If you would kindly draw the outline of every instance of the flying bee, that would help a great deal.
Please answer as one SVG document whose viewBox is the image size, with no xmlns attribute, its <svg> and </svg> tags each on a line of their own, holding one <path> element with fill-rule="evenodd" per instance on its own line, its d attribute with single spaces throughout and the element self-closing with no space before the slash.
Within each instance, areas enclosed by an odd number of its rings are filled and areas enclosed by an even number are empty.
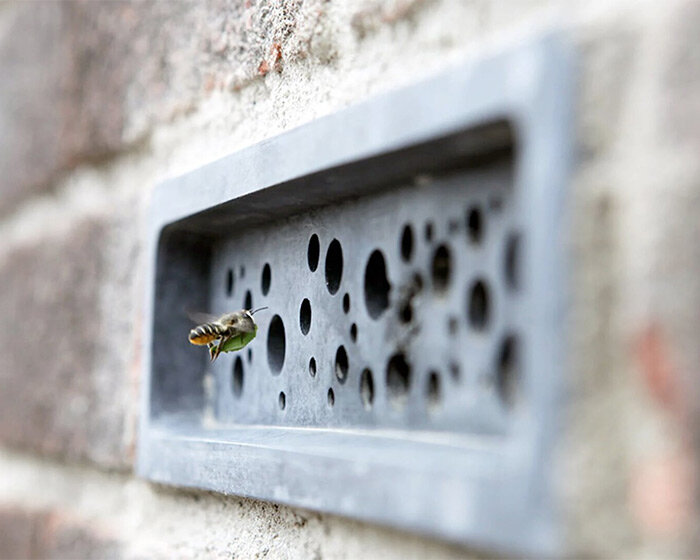
<svg viewBox="0 0 700 560">
<path fill-rule="evenodd" d="M 207 345 L 209 352 L 210 360 L 214 361 L 222 351 L 228 352 L 240 350 L 256 337 L 257 326 L 253 318 L 255 313 L 268 307 L 262 307 L 253 311 L 249 310 L 242 310 L 225 314 L 218 318 L 205 316 L 207 320 L 190 331 L 188 339 L 191 344 L 198 345 Z"/>
</svg>

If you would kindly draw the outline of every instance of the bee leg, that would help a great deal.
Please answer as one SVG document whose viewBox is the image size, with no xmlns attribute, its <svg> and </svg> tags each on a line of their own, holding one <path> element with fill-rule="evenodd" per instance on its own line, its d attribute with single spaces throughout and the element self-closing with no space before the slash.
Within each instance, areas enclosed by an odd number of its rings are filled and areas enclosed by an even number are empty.
<svg viewBox="0 0 700 560">
<path fill-rule="evenodd" d="M 224 344 L 228 341 L 230 337 L 222 337 L 219 341 L 219 342 L 215 349 L 212 353 L 211 361 L 215 361 L 218 357 Z"/>
<path fill-rule="evenodd" d="M 210 361 L 213 361 L 215 358 L 214 354 L 216 350 L 216 345 L 212 342 L 211 342 L 207 344 L 207 346 L 210 357 Z"/>
</svg>

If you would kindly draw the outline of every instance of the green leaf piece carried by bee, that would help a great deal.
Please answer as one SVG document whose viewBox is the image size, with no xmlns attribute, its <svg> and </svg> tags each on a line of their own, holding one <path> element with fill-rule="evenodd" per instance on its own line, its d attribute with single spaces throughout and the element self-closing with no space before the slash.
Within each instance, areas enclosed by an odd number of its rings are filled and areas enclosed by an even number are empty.
<svg viewBox="0 0 700 560">
<path fill-rule="evenodd" d="M 221 352 L 232 352 L 239 351 L 250 343 L 256 336 L 258 327 L 255 324 L 255 331 L 250 333 L 243 333 L 232 337 L 225 342 L 220 351 Z"/>
</svg>

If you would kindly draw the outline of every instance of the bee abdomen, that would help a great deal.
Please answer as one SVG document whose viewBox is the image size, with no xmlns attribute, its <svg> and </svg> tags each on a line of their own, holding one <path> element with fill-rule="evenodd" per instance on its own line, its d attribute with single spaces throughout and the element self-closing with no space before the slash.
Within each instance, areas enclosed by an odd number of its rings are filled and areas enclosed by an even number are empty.
<svg viewBox="0 0 700 560">
<path fill-rule="evenodd" d="M 206 323 L 196 327 L 189 332 L 189 340 L 192 344 L 199 345 L 205 345 L 222 336 L 222 327 L 213 323 Z"/>
</svg>

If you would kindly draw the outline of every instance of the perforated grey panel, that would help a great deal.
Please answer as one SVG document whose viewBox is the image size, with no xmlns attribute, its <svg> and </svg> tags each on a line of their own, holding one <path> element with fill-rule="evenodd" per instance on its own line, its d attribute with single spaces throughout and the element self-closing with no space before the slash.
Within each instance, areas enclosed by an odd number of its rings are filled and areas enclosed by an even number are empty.
<svg viewBox="0 0 700 560">
<path fill-rule="evenodd" d="M 513 182 L 513 158 L 506 156 L 476 168 L 441 176 L 421 175 L 387 192 L 300 214 L 226 238 L 215 245 L 211 278 L 212 309 L 218 312 L 268 305 L 269 309 L 256 314 L 260 334 L 247 351 L 222 356 L 210 370 L 216 378 L 215 415 L 219 422 L 303 426 L 379 427 L 448 430 L 464 433 L 505 434 L 523 402 L 522 387 L 528 375 L 517 358 L 528 348 L 524 307 L 527 295 L 518 274 L 527 240 L 522 234 L 524 221 Z"/>
<path fill-rule="evenodd" d="M 140 420 L 138 472 L 151 480 L 261 498 L 388 524 L 475 546 L 533 556 L 557 553 L 561 542 L 554 479 L 566 345 L 567 180 L 570 155 L 570 52 L 553 33 L 468 63 L 425 82 L 377 98 L 232 155 L 163 184 L 155 190 L 148 226 L 148 268 L 143 343 L 144 387 Z M 261 306 L 258 336 L 246 349 L 209 363 L 206 348 L 189 345 L 187 309 L 218 313 Z"/>
</svg>

